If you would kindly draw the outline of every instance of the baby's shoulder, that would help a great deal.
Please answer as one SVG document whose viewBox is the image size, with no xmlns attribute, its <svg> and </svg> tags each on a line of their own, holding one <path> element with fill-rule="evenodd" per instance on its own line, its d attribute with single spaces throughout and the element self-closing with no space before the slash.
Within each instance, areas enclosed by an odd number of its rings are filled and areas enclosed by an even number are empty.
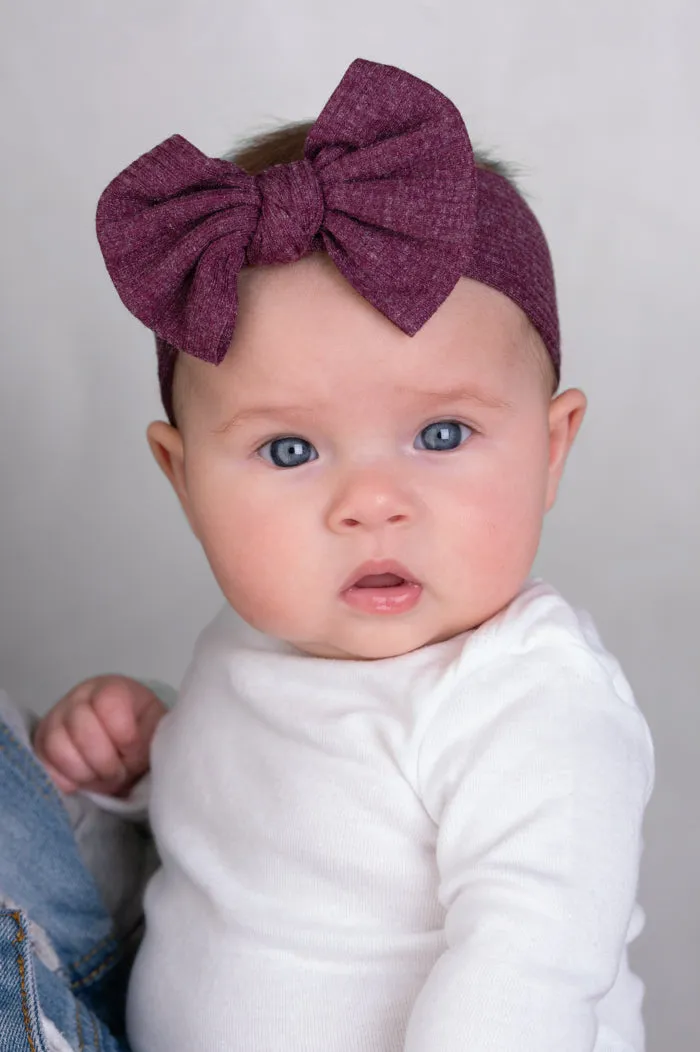
<svg viewBox="0 0 700 1052">
<path fill-rule="evenodd" d="M 636 723 L 641 719 L 631 688 L 616 658 L 606 650 L 589 615 L 572 607 L 554 588 L 540 580 L 530 581 L 507 607 L 463 639 L 453 652 L 450 666 L 434 696 L 431 718 L 423 723 L 427 734 L 439 727 L 475 734 L 489 725 L 530 727 L 534 734 L 550 721 L 579 723 L 586 715 L 602 724 L 624 718 Z"/>
<path fill-rule="evenodd" d="M 506 610 L 466 638 L 425 725 L 415 765 L 415 791 L 440 832 L 443 860 L 451 851 L 477 865 L 490 857 L 509 857 L 517 867 L 531 850 L 532 873 L 541 872 L 542 861 L 555 856 L 564 867 L 567 882 L 573 873 L 584 873 L 588 851 L 602 864 L 601 850 L 636 855 L 638 830 L 654 781 L 653 749 L 649 732 L 618 663 L 604 648 L 590 618 L 576 611 L 544 582 L 531 582 Z"/>
<path fill-rule="evenodd" d="M 511 677 L 522 685 L 532 676 L 552 683 L 561 677 L 576 680 L 582 678 L 609 684 L 613 689 L 620 689 L 623 695 L 631 697 L 631 691 L 617 660 L 604 646 L 591 616 L 586 611 L 575 608 L 565 600 L 557 590 L 542 580 L 530 580 L 508 605 L 466 639 L 460 657 L 465 674 L 480 672 L 483 676 Z"/>
</svg>

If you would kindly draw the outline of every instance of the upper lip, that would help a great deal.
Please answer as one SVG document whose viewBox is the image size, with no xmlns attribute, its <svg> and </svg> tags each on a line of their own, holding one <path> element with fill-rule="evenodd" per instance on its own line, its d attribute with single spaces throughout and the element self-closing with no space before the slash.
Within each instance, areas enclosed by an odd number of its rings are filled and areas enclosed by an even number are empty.
<svg viewBox="0 0 700 1052">
<path fill-rule="evenodd" d="M 342 585 L 341 592 L 353 587 L 363 577 L 370 575 L 393 574 L 409 583 L 419 584 L 418 580 L 400 563 L 394 560 L 381 559 L 379 560 L 368 560 L 355 569 Z"/>
</svg>

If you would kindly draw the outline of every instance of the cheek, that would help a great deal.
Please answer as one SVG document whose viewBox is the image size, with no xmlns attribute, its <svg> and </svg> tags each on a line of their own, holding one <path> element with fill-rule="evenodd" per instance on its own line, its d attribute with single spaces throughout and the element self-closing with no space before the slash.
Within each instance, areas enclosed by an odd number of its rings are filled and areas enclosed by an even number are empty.
<svg viewBox="0 0 700 1052">
<path fill-rule="evenodd" d="M 460 488 L 459 513 L 456 518 L 460 549 L 475 568 L 487 578 L 498 572 L 517 577 L 528 574 L 538 546 L 543 520 L 546 490 L 546 436 L 536 433 L 515 443 L 509 443 L 501 450 L 485 450 L 483 456 Z"/>
<path fill-rule="evenodd" d="M 207 470 L 193 470 L 192 475 L 197 480 L 190 490 L 191 508 L 196 530 L 219 586 L 231 605 L 254 626 L 270 631 L 300 590 L 304 576 L 305 554 L 308 550 L 309 523 L 303 520 L 303 503 L 300 509 L 294 501 L 284 501 L 284 513 L 277 488 L 268 477 L 252 478 L 249 474 L 209 466 Z"/>
</svg>

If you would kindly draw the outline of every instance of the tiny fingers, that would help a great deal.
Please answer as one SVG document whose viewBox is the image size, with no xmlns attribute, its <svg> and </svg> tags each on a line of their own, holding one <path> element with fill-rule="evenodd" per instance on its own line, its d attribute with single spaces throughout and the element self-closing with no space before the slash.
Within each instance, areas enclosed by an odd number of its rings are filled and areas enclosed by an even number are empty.
<svg viewBox="0 0 700 1052">
<path fill-rule="evenodd" d="M 133 743 L 138 734 L 135 691 L 140 688 L 146 690 L 140 684 L 122 679 L 107 680 L 96 689 L 92 695 L 91 702 L 95 713 L 108 736 L 120 751 Z"/>
<path fill-rule="evenodd" d="M 55 785 L 65 794 L 71 794 L 77 791 L 79 787 L 74 781 L 65 777 L 60 771 L 55 768 L 47 761 L 43 760 L 43 766 L 46 772 Z"/>
<path fill-rule="evenodd" d="M 94 780 L 95 772 L 83 756 L 74 742 L 66 725 L 60 722 L 55 722 L 42 730 L 35 743 L 37 754 L 58 786 L 62 789 L 61 781 L 65 780 L 72 788 L 64 791 L 72 791 Z"/>
<path fill-rule="evenodd" d="M 151 690 L 137 681 L 121 676 L 104 676 L 85 681 L 70 691 L 38 725 L 34 738 L 34 749 L 58 788 L 67 793 L 82 789 L 111 794 L 123 792 L 150 767 L 150 746 L 157 725 L 165 712 L 163 704 Z"/>
<path fill-rule="evenodd" d="M 137 735 L 131 744 L 122 750 L 122 757 L 128 771 L 132 778 L 138 778 L 150 768 L 150 754 L 151 746 L 157 727 L 167 710 L 163 704 L 154 694 L 152 700 L 144 707 L 139 716 L 137 727 Z"/>
<path fill-rule="evenodd" d="M 84 778 L 84 782 L 100 781 L 119 784 L 125 777 L 126 771 L 116 744 L 112 740 L 92 706 L 88 704 L 80 704 L 72 708 L 65 716 L 65 728 L 71 742 L 88 773 L 88 777 Z"/>
</svg>

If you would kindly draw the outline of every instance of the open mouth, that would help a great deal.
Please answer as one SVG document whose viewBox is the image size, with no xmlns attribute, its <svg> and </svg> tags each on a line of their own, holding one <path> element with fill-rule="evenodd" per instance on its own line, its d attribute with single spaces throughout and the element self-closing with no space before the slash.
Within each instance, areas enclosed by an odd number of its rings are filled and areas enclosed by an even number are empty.
<svg viewBox="0 0 700 1052">
<path fill-rule="evenodd" d="M 367 574 L 357 580 L 352 587 L 363 589 L 364 588 L 390 588 L 402 585 L 406 583 L 406 579 L 394 573 L 384 573 L 382 574 Z"/>
<path fill-rule="evenodd" d="M 383 562 L 363 564 L 346 583 L 341 591 L 341 598 L 351 607 L 365 613 L 382 614 L 406 612 L 417 605 L 422 593 L 422 586 L 406 569 L 398 564 Z"/>
</svg>

